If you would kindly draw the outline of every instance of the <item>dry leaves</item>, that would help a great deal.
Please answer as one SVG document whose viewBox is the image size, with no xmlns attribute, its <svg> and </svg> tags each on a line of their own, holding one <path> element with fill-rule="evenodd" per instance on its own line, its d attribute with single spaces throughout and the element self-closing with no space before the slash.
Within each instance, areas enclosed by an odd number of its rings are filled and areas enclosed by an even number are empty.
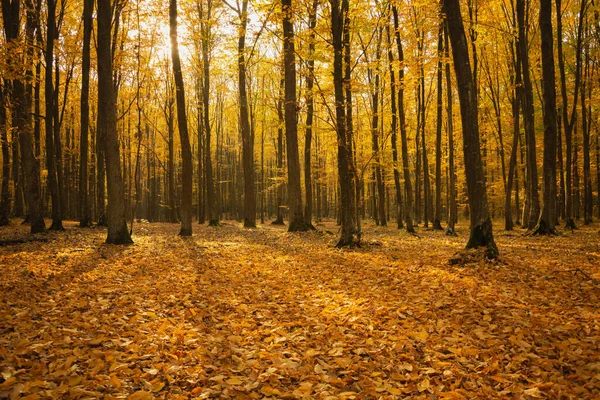
<svg viewBox="0 0 600 400">
<path fill-rule="evenodd" d="M 231 222 L 219 228 L 196 227 L 192 240 L 177 237 L 177 225 L 146 224 L 134 234 L 135 245 L 124 247 L 102 245 L 104 230 L 69 228 L 66 233 L 44 235 L 45 243 L 31 242 L 0 248 L 0 398 L 115 398 L 142 399 L 165 398 L 302 398 L 307 399 L 418 398 L 466 399 L 475 398 L 597 398 L 600 394 L 600 314 L 597 307 L 600 287 L 567 271 L 578 266 L 597 279 L 600 275 L 600 247 L 596 232 L 584 229 L 555 238 L 527 238 L 514 233 L 497 233 L 497 239 L 502 255 L 499 263 L 449 267 L 447 260 L 463 246 L 464 236 L 448 238 L 437 232 L 421 232 L 421 239 L 387 228 L 366 227 L 365 236 L 382 244 L 352 251 L 334 249 L 335 236 L 320 233 L 292 234 L 270 226 L 248 231 Z M 24 228 L 16 226 L 0 230 L 4 237 L 18 237 Z M 320 229 L 335 231 L 334 225 Z"/>
</svg>

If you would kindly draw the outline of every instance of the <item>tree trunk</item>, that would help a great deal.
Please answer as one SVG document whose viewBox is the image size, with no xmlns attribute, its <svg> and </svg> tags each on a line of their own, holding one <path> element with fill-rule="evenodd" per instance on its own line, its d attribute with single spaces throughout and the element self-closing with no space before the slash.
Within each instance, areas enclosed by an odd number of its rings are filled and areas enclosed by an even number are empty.
<svg viewBox="0 0 600 400">
<path fill-rule="evenodd" d="M 91 225 L 88 179 L 88 161 L 89 143 L 88 139 L 89 123 L 89 81 L 91 57 L 91 36 L 93 25 L 93 16 L 94 0 L 84 0 L 84 7 L 83 14 L 84 28 L 82 64 L 82 80 L 80 108 L 80 154 L 79 177 L 79 211 L 80 227 L 87 227 Z"/>
<path fill-rule="evenodd" d="M 396 214 L 397 228 L 399 229 L 403 228 L 403 221 L 402 192 L 400 180 L 400 175 L 398 159 L 398 149 L 397 140 L 398 128 L 397 123 L 398 117 L 396 99 L 397 86 L 396 82 L 394 66 L 394 58 L 392 49 L 390 23 L 386 24 L 386 32 L 388 51 L 389 71 L 390 75 L 391 125 L 391 138 L 392 152 L 393 170 L 396 201 Z"/>
<path fill-rule="evenodd" d="M 59 185 L 57 174 L 57 154 L 55 146 L 56 135 L 54 135 L 57 112 L 57 106 L 55 92 L 53 85 L 54 47 L 56 27 L 55 17 L 56 5 L 54 0 L 47 0 L 47 12 L 45 65 L 45 100 L 46 110 L 45 127 L 46 133 L 45 137 L 46 141 L 46 165 L 48 172 L 48 186 L 50 193 L 52 204 L 52 223 L 49 229 L 59 231 L 64 230 L 62 223 L 62 209 Z"/>
<path fill-rule="evenodd" d="M 345 41 L 349 26 L 349 19 L 348 15 L 349 9 L 349 0 L 343 0 L 330 0 L 331 8 L 331 27 L 334 55 L 333 72 L 336 118 L 336 128 L 338 143 L 338 170 L 341 200 L 341 236 L 336 247 L 352 246 L 361 242 L 357 226 L 356 201 L 356 180 L 352 149 L 352 132 L 348 125 L 347 102 L 345 87 L 350 82 L 344 82 L 344 78 L 350 78 L 344 74 L 344 59 Z"/>
<path fill-rule="evenodd" d="M 399 30 L 399 21 L 397 8 L 392 5 L 394 24 L 395 36 L 398 52 L 398 58 L 400 65 L 398 83 L 398 112 L 401 138 L 402 152 L 403 174 L 404 178 L 406 206 L 405 211 L 405 220 L 407 232 L 411 233 L 415 233 L 413 224 L 414 216 L 412 190 L 409 159 L 404 104 L 404 89 L 405 85 L 404 72 L 404 55 Z"/>
<path fill-rule="evenodd" d="M 445 68 L 445 72 L 447 96 L 447 125 L 448 147 L 449 190 L 449 202 L 447 224 L 445 232 L 446 236 L 456 236 L 455 225 L 457 221 L 457 197 L 456 174 L 454 159 L 454 150 L 453 115 L 453 103 L 450 60 L 450 46 L 449 42 L 447 20 L 444 26 L 444 43 L 446 63 Z"/>
<path fill-rule="evenodd" d="M 304 159 L 304 170 L 305 192 L 306 201 L 304 213 L 304 221 L 311 229 L 315 229 L 312 223 L 313 205 L 312 170 L 311 169 L 312 162 L 311 157 L 311 150 L 313 130 L 314 104 L 314 97 L 313 93 L 314 81 L 314 59 L 316 35 L 315 31 L 317 19 L 318 0 L 313 0 L 312 6 L 309 13 L 309 55 L 307 65 L 308 70 L 306 79 L 307 87 L 307 96 L 306 100 L 307 106 Z"/>
<path fill-rule="evenodd" d="M 2 85 L 3 81 L 0 81 L 0 137 L 2 152 L 2 177 L 0 201 L 0 226 L 5 226 L 10 224 L 9 218 L 11 197 L 10 192 L 10 159 L 8 138 L 7 131 L 7 127 L 6 98 L 6 85 Z"/>
<path fill-rule="evenodd" d="M 121 172 L 120 151 L 116 120 L 116 97 L 114 93 L 111 42 L 111 27 L 112 13 L 110 0 L 99 0 L 97 17 L 98 27 L 98 109 L 99 131 L 98 136 L 102 138 L 101 146 L 105 148 L 105 160 L 106 164 L 108 195 L 108 232 L 106 243 L 113 244 L 128 244 L 133 242 L 128 231 L 125 214 L 124 189 Z"/>
<path fill-rule="evenodd" d="M 556 147 L 557 136 L 556 115 L 556 97 L 552 21 L 552 5 L 551 0 L 541 0 L 539 17 L 541 41 L 541 48 L 543 83 L 544 117 L 544 148 L 543 169 L 544 173 L 543 180 L 544 187 L 543 196 L 543 208 L 534 232 L 538 234 L 556 234 L 555 224 L 556 220 Z"/>
<path fill-rule="evenodd" d="M 292 17 L 293 13 L 291 0 L 282 0 L 284 51 L 284 72 L 285 94 L 284 115 L 285 121 L 286 143 L 286 149 L 288 168 L 288 191 L 289 225 L 288 231 L 307 231 L 309 228 L 304 219 L 304 212 L 302 202 L 302 196 L 299 157 L 297 126 L 296 70 L 295 67 L 295 49 L 293 23 Z"/>
<path fill-rule="evenodd" d="M 532 84 L 530 74 L 528 47 L 528 39 L 526 34 L 525 5 L 525 0 L 517 0 L 518 38 L 518 53 L 521 60 L 523 87 L 523 115 L 524 121 L 527 164 L 527 200 L 529 211 L 526 216 L 527 229 L 531 230 L 535 228 L 540 214 L 540 210 L 538 186 L 538 177 L 536 155 L 533 94 Z"/>
<path fill-rule="evenodd" d="M 459 0 L 444 0 L 442 8 L 446 15 L 454 62 L 455 71 L 459 92 L 459 97 L 463 130 L 463 146 L 470 213 L 470 237 L 466 248 L 486 247 L 486 257 L 495 259 L 499 253 L 493 238 L 492 225 L 488 210 L 486 188 L 481 156 L 478 123 L 478 113 L 477 96 L 470 67 L 467 42 L 461 15 Z"/>
<path fill-rule="evenodd" d="M 443 22 L 440 22 L 440 26 L 438 32 L 438 44 L 437 79 L 437 108 L 436 131 L 436 172 L 435 179 L 436 183 L 435 204 L 435 212 L 433 222 L 433 229 L 438 230 L 442 230 L 441 221 L 442 206 L 441 195 L 441 187 L 442 183 L 441 174 L 442 148 L 442 133 L 443 111 L 442 98 L 443 100 L 443 72 L 442 68 L 443 46 Z"/>
<path fill-rule="evenodd" d="M 219 226 L 219 220 L 216 208 L 215 193 L 215 188 L 213 179 L 211 151 L 211 135 L 210 112 L 210 66 L 209 47 L 211 36 L 212 0 L 207 0 L 207 8 L 205 17 L 201 17 L 202 33 L 202 48 L 203 70 L 203 100 L 205 143 L 205 160 L 204 164 L 205 168 L 205 181 L 207 189 L 206 194 L 206 208 L 209 226 Z"/>
</svg>

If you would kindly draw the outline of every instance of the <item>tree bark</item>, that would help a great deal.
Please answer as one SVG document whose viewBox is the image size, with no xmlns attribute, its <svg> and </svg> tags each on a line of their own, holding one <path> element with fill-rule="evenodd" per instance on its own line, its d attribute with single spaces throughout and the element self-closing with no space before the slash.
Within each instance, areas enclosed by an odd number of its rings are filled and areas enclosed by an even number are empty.
<svg viewBox="0 0 600 400">
<path fill-rule="evenodd" d="M 315 31 L 317 19 L 318 0 L 313 0 L 312 6 L 309 12 L 309 55 L 307 65 L 307 75 L 306 79 L 307 87 L 307 96 L 306 100 L 307 106 L 304 156 L 304 172 L 305 192 L 306 202 L 304 212 L 304 221 L 311 229 L 315 229 L 312 223 L 313 205 L 312 170 L 311 150 L 313 131 L 314 107 L 314 97 L 313 93 L 314 83 L 314 59 L 316 35 Z"/>
<path fill-rule="evenodd" d="M 543 83 L 544 117 L 544 148 L 543 169 L 544 173 L 543 180 L 544 187 L 543 196 L 543 208 L 534 232 L 538 234 L 556 234 L 556 202 L 557 198 L 556 181 L 556 140 L 557 142 L 555 72 L 553 46 L 552 15 L 552 5 L 551 0 L 540 0 L 540 12 L 539 17 L 541 41 L 541 48 Z"/>
<path fill-rule="evenodd" d="M 106 164 L 108 195 L 108 232 L 106 243 L 111 244 L 126 244 L 133 243 L 127 227 L 125 213 L 124 186 L 121 172 L 120 151 L 116 120 L 116 97 L 114 92 L 111 41 L 111 29 L 112 13 L 110 0 L 99 0 L 97 17 L 98 27 L 98 117 L 99 123 L 98 127 L 99 135 L 102 139 Z"/>
<path fill-rule="evenodd" d="M 437 108 L 436 131 L 436 168 L 435 183 L 436 187 L 435 198 L 435 212 L 433 220 L 433 229 L 438 230 L 442 230 L 441 221 L 442 206 L 441 195 L 441 187 L 442 183 L 441 174 L 442 148 L 442 136 L 443 106 L 442 102 L 443 94 L 443 72 L 442 68 L 443 46 L 443 22 L 440 22 L 440 26 L 438 32 L 438 55 L 437 68 Z"/>
<path fill-rule="evenodd" d="M 486 188 L 480 149 L 480 141 L 478 123 L 478 114 L 477 95 L 474 84 L 469 60 L 468 47 L 461 15 L 459 0 L 443 0 L 442 8 L 446 16 L 448 23 L 449 37 L 451 41 L 455 72 L 457 80 L 463 131 L 463 147 L 470 214 L 470 237 L 466 248 L 486 247 L 486 257 L 493 259 L 498 256 L 498 250 L 494 241 L 492 229 L 492 223 L 489 215 Z"/>
<path fill-rule="evenodd" d="M 93 16 L 94 0 L 84 0 L 83 19 L 84 27 L 82 63 L 82 80 L 80 110 L 80 154 L 79 177 L 79 211 L 80 227 L 87 227 L 91 225 L 88 179 L 88 163 L 89 143 L 88 139 L 89 123 L 89 80 L 91 57 L 91 36 L 93 25 Z"/>
</svg>

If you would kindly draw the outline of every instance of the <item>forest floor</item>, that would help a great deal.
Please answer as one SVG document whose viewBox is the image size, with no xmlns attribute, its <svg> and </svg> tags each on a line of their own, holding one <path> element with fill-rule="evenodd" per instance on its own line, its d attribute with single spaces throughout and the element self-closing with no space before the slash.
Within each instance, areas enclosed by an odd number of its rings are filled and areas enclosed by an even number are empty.
<svg viewBox="0 0 600 400">
<path fill-rule="evenodd" d="M 66 222 L 67 232 L 36 235 L 41 240 L 0 247 L 0 398 L 120 398 L 139 399 L 232 398 L 381 399 L 600 398 L 600 236 L 597 225 L 566 232 L 560 237 L 524 237 L 521 231 L 495 233 L 501 256 L 497 262 L 476 261 L 456 266 L 447 261 L 467 243 L 467 227 L 461 223 L 456 239 L 419 228 L 419 238 L 389 227 L 364 226 L 364 247 L 350 250 L 336 250 L 337 229 L 333 223 L 318 226 L 319 232 L 294 234 L 268 224 L 249 231 L 232 221 L 217 228 L 195 225 L 193 238 L 179 238 L 177 224 L 135 224 L 134 246 L 103 245 L 106 232 L 102 228 L 79 229 L 74 222 Z M 27 238 L 27 228 L 16 224 L 0 229 L 0 240 Z"/>
</svg>

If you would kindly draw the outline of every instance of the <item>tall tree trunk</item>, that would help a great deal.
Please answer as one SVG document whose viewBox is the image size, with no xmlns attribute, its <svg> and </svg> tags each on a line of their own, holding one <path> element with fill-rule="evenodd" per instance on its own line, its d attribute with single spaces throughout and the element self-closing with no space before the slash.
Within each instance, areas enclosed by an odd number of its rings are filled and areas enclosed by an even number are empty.
<svg viewBox="0 0 600 400">
<path fill-rule="evenodd" d="M 309 55 L 307 65 L 307 75 L 306 79 L 307 87 L 307 96 L 306 100 L 307 106 L 304 156 L 304 172 L 305 192 L 306 202 L 304 212 L 304 218 L 305 222 L 310 228 L 315 229 L 312 223 L 313 205 L 312 171 L 311 166 L 312 162 L 311 157 L 311 149 L 313 130 L 314 106 L 314 97 L 313 93 L 314 81 L 314 59 L 316 35 L 315 31 L 317 19 L 318 0 L 313 0 L 309 13 Z"/>
<path fill-rule="evenodd" d="M 394 57 L 392 48 L 390 24 L 386 23 L 386 32 L 388 52 L 388 56 L 390 79 L 391 121 L 391 138 L 392 152 L 393 170 L 396 201 L 396 214 L 397 228 L 399 229 L 403 228 L 403 220 L 402 191 L 400 180 L 400 173 L 399 169 L 397 136 L 398 132 L 398 116 L 396 99 L 397 88 L 394 65 Z"/>
<path fill-rule="evenodd" d="M 280 79 L 279 94 L 277 101 L 278 125 L 277 132 L 276 155 L 277 199 L 277 205 L 276 218 L 272 223 L 272 225 L 284 225 L 282 200 L 284 194 L 283 161 L 283 127 L 284 123 L 283 104 L 283 95 L 284 79 Z"/>
<path fill-rule="evenodd" d="M 509 161 L 509 170 L 506 187 L 505 210 L 505 230 L 509 231 L 513 229 L 511 198 L 512 188 L 516 182 L 517 168 L 517 155 L 519 142 L 520 122 L 520 113 L 522 93 L 520 63 L 520 58 L 517 56 L 513 58 L 513 71 L 514 77 L 513 88 L 513 96 L 511 100 L 513 123 L 513 138 L 510 158 Z M 517 182 L 516 195 L 518 199 L 518 184 Z M 518 211 L 518 200 L 516 205 Z"/>
<path fill-rule="evenodd" d="M 10 157 L 7 130 L 6 96 L 6 87 L 1 80 L 0 83 L 0 137 L 2 152 L 2 178 L 0 200 L 0 226 L 5 226 L 10 224 L 9 218 L 11 197 L 10 194 Z"/>
<path fill-rule="evenodd" d="M 292 15 L 293 17 L 292 0 L 282 0 L 284 51 L 284 68 L 285 98 L 284 111 L 286 138 L 286 149 L 288 168 L 288 192 L 289 224 L 288 231 L 307 231 L 309 228 L 304 219 L 304 212 L 302 202 L 302 195 L 299 156 L 297 126 L 296 68 L 295 65 L 295 49 L 293 24 Z"/>
<path fill-rule="evenodd" d="M 89 144 L 88 140 L 89 122 L 89 81 L 91 57 L 91 36 L 93 24 L 93 16 L 94 0 L 84 0 L 83 20 L 84 26 L 82 65 L 82 80 L 80 110 L 80 154 L 79 177 L 79 211 L 80 227 L 87 227 L 91 225 L 88 177 L 88 160 Z"/>
<path fill-rule="evenodd" d="M 64 230 L 62 223 L 62 208 L 60 191 L 56 168 L 57 154 L 55 144 L 56 135 L 54 135 L 57 112 L 57 98 L 53 84 L 54 48 L 56 26 L 55 17 L 56 5 L 54 0 L 47 0 L 46 48 L 45 57 L 45 98 L 46 112 L 45 125 L 46 133 L 45 137 L 46 141 L 46 161 L 48 173 L 48 186 L 50 193 L 52 204 L 52 223 L 49 229 L 59 231 Z"/>
<path fill-rule="evenodd" d="M 544 151 L 543 166 L 544 176 L 543 207 L 534 233 L 543 234 L 557 234 L 555 227 L 556 219 L 556 140 L 557 142 L 555 72 L 553 46 L 552 15 L 552 0 L 541 0 L 539 17 L 541 41 L 541 48 L 543 83 L 544 117 Z"/>
<path fill-rule="evenodd" d="M 177 33 L 177 0 L 170 0 L 169 12 L 170 20 L 171 53 L 172 57 L 174 79 L 176 88 L 177 120 L 181 146 L 182 160 L 182 188 L 181 211 L 181 227 L 179 235 L 184 236 L 192 236 L 192 198 L 193 168 L 191 147 L 189 137 L 187 121 L 184 85 L 179 52 Z"/>
<path fill-rule="evenodd" d="M 111 29 L 112 13 L 110 0 L 99 0 L 97 17 L 98 27 L 98 117 L 99 123 L 98 128 L 104 150 L 107 176 L 108 198 L 108 232 L 106 243 L 113 244 L 127 244 L 133 242 L 127 228 L 125 212 L 124 186 L 121 171 L 120 151 L 116 117 L 116 97 L 114 92 L 111 44 Z"/>
<path fill-rule="evenodd" d="M 583 176 L 584 196 L 583 200 L 584 224 L 587 225 L 591 223 L 593 219 L 593 199 L 591 177 L 590 152 L 590 144 L 591 116 L 587 111 L 586 98 L 587 94 L 586 91 L 588 84 L 591 98 L 592 86 L 592 82 L 590 78 L 590 70 L 589 43 L 586 43 L 585 56 L 585 76 L 582 83 L 581 106 L 582 121 L 581 125 L 582 129 L 583 147 Z"/>
<path fill-rule="evenodd" d="M 445 68 L 445 72 L 447 96 L 447 126 L 448 148 L 449 192 L 449 202 L 447 224 L 445 234 L 449 236 L 456 236 L 455 225 L 457 221 L 457 195 L 456 176 L 454 152 L 453 111 L 452 81 L 451 77 L 450 58 L 450 46 L 449 42 L 447 20 L 444 26 L 444 43 L 446 63 Z"/>
<path fill-rule="evenodd" d="M 245 50 L 246 30 L 248 18 L 247 8 L 248 4 L 248 0 L 242 0 L 242 10 L 239 10 L 240 24 L 238 42 L 238 82 L 240 113 L 240 121 L 242 141 L 242 157 L 244 181 L 244 206 L 243 211 L 244 227 L 252 228 L 256 227 L 256 198 L 254 184 L 254 145 L 250 127 L 248 99 L 246 83 L 247 68 L 246 61 Z"/>
<path fill-rule="evenodd" d="M 538 186 L 538 177 L 536 155 L 533 94 L 532 84 L 530 74 L 528 47 L 528 39 L 526 31 L 528 21 L 525 20 L 525 2 L 529 0 L 517 0 L 518 38 L 518 53 L 521 59 L 523 86 L 523 110 L 527 163 L 527 201 L 529 205 L 529 213 L 526 215 L 527 221 L 524 222 L 529 230 L 535 229 L 540 213 L 540 208 Z"/>
<path fill-rule="evenodd" d="M 448 21 L 449 36 L 451 43 L 456 77 L 458 86 L 463 132 L 463 146 L 467 186 L 470 211 L 470 237 L 466 248 L 486 247 L 486 257 L 495 259 L 499 253 L 493 238 L 492 223 L 489 215 L 486 188 L 480 149 L 480 141 L 478 125 L 478 114 L 477 95 L 473 81 L 469 60 L 468 47 L 461 14 L 459 0 L 443 0 L 443 10 Z"/>
<path fill-rule="evenodd" d="M 331 8 L 331 27 L 334 55 L 333 72 L 336 118 L 336 129 L 338 141 L 338 170 L 341 200 L 341 236 L 336 247 L 352 246 L 360 242 L 357 223 L 356 202 L 356 173 L 353 163 L 352 140 L 352 131 L 348 125 L 347 92 L 344 87 L 350 83 L 344 81 L 345 76 L 344 59 L 345 41 L 348 29 L 349 19 L 347 14 L 349 10 L 349 0 L 344 0 L 330 0 Z"/>
<path fill-rule="evenodd" d="M 440 22 L 440 26 L 438 32 L 438 55 L 437 68 L 437 108 L 436 131 L 436 168 L 435 183 L 436 187 L 435 198 L 435 212 L 433 222 L 433 229 L 442 230 L 441 221 L 442 206 L 441 195 L 441 188 L 442 184 L 441 173 L 442 149 L 442 134 L 443 112 L 443 106 L 442 102 L 443 96 L 443 72 L 442 68 L 443 46 L 443 22 Z"/>
<path fill-rule="evenodd" d="M 398 60 L 400 64 L 398 83 L 398 113 L 401 137 L 403 173 L 405 188 L 405 197 L 406 201 L 405 212 L 405 220 L 407 232 L 411 233 L 415 233 L 413 224 L 414 216 L 412 190 L 409 159 L 404 103 L 404 90 L 405 86 L 404 69 L 404 56 L 402 44 L 399 31 L 399 23 L 398 12 L 396 6 L 392 6 L 396 44 L 398 51 Z"/>
<path fill-rule="evenodd" d="M 206 17 L 201 17 L 202 33 L 202 47 L 203 69 L 203 100 L 205 143 L 205 181 L 207 189 L 206 194 L 206 208 L 209 226 L 219 226 L 219 221 L 218 214 L 216 209 L 215 192 L 213 177 L 212 166 L 210 110 L 210 66 L 209 47 L 211 36 L 212 0 L 207 0 L 207 4 Z"/>
</svg>

